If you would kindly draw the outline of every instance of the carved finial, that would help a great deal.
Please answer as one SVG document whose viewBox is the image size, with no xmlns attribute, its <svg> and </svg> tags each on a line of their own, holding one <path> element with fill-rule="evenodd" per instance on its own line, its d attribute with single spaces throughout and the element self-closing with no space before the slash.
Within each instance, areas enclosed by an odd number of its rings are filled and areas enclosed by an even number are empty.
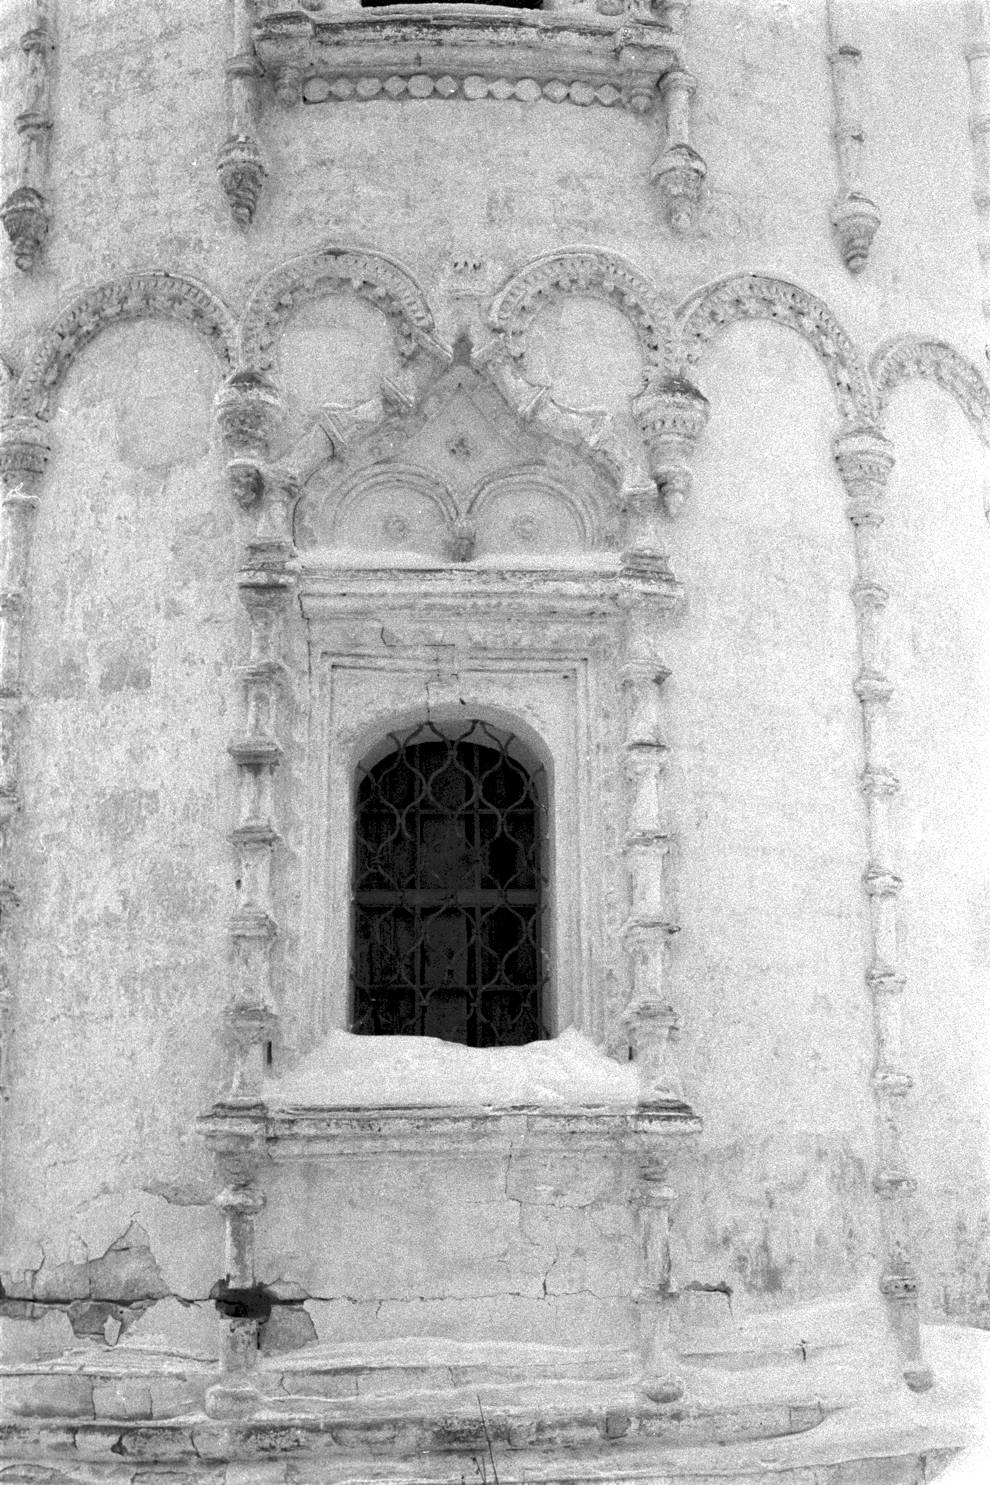
<svg viewBox="0 0 990 1485">
<path fill-rule="evenodd" d="M 652 162 L 649 178 L 658 185 L 665 202 L 668 219 L 673 230 L 680 234 L 690 232 L 694 226 L 707 168 L 703 158 L 690 143 L 690 100 L 696 88 L 695 79 L 684 68 L 675 68 L 661 79 L 660 92 L 665 111 L 667 132 L 666 147 Z"/>
<path fill-rule="evenodd" d="M 258 144 L 249 135 L 238 134 L 228 137 L 218 151 L 217 168 L 222 188 L 230 206 L 233 217 L 239 225 L 248 226 L 252 221 L 268 172 Z"/>
<path fill-rule="evenodd" d="M 664 200 L 670 227 L 680 235 L 685 235 L 693 230 L 708 168 L 702 157 L 691 145 L 675 144 L 665 149 L 653 161 L 650 168 L 650 178 L 659 188 Z"/>
<path fill-rule="evenodd" d="M 837 198 L 832 210 L 831 218 L 836 231 L 844 262 L 851 272 L 858 273 L 865 267 L 873 240 L 880 223 L 880 211 L 876 204 L 863 193 L 853 190 L 841 195 Z"/>
<path fill-rule="evenodd" d="M 32 186 L 21 186 L 14 190 L 0 206 L 0 219 L 13 247 L 16 267 L 26 271 L 32 268 L 39 254 L 48 231 L 50 211 L 46 198 Z"/>
<path fill-rule="evenodd" d="M 647 449 L 652 474 L 668 515 L 677 514 L 690 490 L 691 478 L 688 461 L 708 419 L 709 403 L 700 391 L 685 379 L 657 371 L 650 374 L 643 390 L 633 401 L 633 412 Z"/>
<path fill-rule="evenodd" d="M 9 489 L 29 487 L 43 474 L 50 455 L 50 445 L 45 422 L 33 416 L 16 416 L 7 420 L 0 428 L 0 478 Z"/>
</svg>

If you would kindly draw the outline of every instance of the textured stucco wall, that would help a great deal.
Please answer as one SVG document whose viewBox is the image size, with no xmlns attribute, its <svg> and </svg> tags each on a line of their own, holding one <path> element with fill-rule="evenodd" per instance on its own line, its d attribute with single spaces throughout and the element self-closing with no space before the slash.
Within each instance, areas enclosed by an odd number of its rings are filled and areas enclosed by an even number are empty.
<svg viewBox="0 0 990 1485">
<path fill-rule="evenodd" d="M 710 166 L 710 194 L 695 238 L 672 239 L 645 180 L 656 137 L 631 115 L 573 107 L 463 102 L 267 107 L 262 130 L 272 174 L 253 228 L 236 233 L 215 183 L 214 151 L 225 130 L 219 75 L 227 43 L 223 10 L 183 0 L 61 0 L 52 160 L 55 222 L 42 264 L 26 279 L 0 254 L 2 349 L 15 364 L 44 325 L 83 287 L 134 268 L 165 267 L 202 277 L 236 310 L 266 268 L 330 239 L 373 245 L 406 263 L 434 301 L 442 334 L 454 323 L 442 286 L 452 252 L 478 253 L 496 281 L 538 252 L 588 242 L 625 252 L 675 300 L 718 275 L 752 268 L 793 279 L 826 300 L 863 350 L 898 332 L 925 330 L 982 359 L 965 67 L 966 18 L 962 4 L 856 7 L 866 86 L 867 184 L 884 216 L 868 270 L 855 280 L 842 267 L 827 219 L 835 181 L 822 4 L 696 1 L 690 25 L 697 145 Z M 98 1258 L 136 1222 L 148 1236 L 165 1292 L 204 1302 L 222 1262 L 206 1167 L 191 1121 L 218 1089 L 218 1024 L 224 997 L 233 767 L 224 750 L 237 725 L 235 668 L 246 643 L 232 579 L 250 525 L 225 492 L 209 411 L 219 371 L 193 335 L 144 325 L 111 332 L 86 351 L 61 391 L 34 552 L 25 688 L 11 1104 L 6 1112 L 4 1273 Z M 674 569 L 687 586 L 687 610 L 664 641 L 678 917 L 672 997 L 682 1011 L 684 1088 L 707 1123 L 697 1163 L 679 1171 L 682 1277 L 731 1289 L 766 1307 L 843 1290 L 878 1264 L 865 901 L 859 879 L 866 857 L 849 528 L 829 446 L 838 419 L 820 366 L 796 337 L 765 324 L 736 328 L 704 356 L 697 375 L 713 406 L 688 507 L 669 532 Z M 898 456 L 881 547 L 892 593 L 893 762 L 905 785 L 896 813 L 901 844 L 906 1060 L 918 1079 L 910 1107 L 908 1156 L 918 1176 L 919 1259 L 929 1312 L 986 1323 L 981 1037 L 989 887 L 987 568 L 990 557 L 976 436 L 942 392 L 899 391 L 891 428 Z M 332 302 L 290 323 L 282 350 L 290 433 L 323 397 L 359 398 L 394 355 L 376 313 Z M 613 403 L 636 383 L 637 357 L 628 324 L 603 306 L 570 302 L 537 322 L 527 363 L 572 404 Z M 4 8 L 1 65 L 9 76 L 21 7 Z"/>
</svg>

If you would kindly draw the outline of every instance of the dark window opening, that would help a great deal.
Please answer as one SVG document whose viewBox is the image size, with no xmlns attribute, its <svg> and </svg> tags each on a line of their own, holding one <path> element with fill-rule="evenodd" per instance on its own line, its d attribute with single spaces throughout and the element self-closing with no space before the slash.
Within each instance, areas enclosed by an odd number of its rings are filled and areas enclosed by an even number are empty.
<svg viewBox="0 0 990 1485">
<path fill-rule="evenodd" d="M 538 10 L 542 9 L 542 0 L 455 0 L 455 3 L 466 5 L 495 5 L 499 8 L 527 9 Z M 387 7 L 399 5 L 421 5 L 437 3 L 437 0 L 361 0 L 361 8 Z M 450 0 L 444 0 L 445 4 Z"/>
<path fill-rule="evenodd" d="M 542 768 L 531 769 L 521 762 L 515 738 L 476 719 L 448 731 L 426 722 L 403 734 L 389 734 L 390 752 L 359 772 L 356 813 L 353 958 L 354 1032 L 378 1035 L 425 1035 L 477 1047 L 519 1045 L 545 1037 L 544 1006 L 547 977 L 543 944 L 545 781 Z"/>
</svg>

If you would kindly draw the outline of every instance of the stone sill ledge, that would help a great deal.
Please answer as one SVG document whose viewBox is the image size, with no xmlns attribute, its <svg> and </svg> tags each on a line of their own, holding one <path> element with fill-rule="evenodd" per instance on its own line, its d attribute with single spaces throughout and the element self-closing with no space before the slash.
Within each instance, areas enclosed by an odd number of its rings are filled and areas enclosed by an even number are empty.
<svg viewBox="0 0 990 1485">
<path fill-rule="evenodd" d="M 307 1105 L 278 1106 L 261 1102 L 255 1103 L 219 1102 L 196 1122 L 207 1143 L 223 1144 L 232 1138 L 265 1145 L 274 1160 L 334 1158 L 386 1153 L 415 1155 L 496 1154 L 523 1140 L 544 1148 L 614 1155 L 641 1151 L 644 1143 L 679 1139 L 699 1133 L 702 1123 L 687 1104 L 676 1102 L 609 1107 L 578 1106 L 448 1107 L 338 1107 Z"/>
<path fill-rule="evenodd" d="M 513 612 L 537 613 L 543 622 L 553 610 L 570 616 L 599 614 L 615 617 L 630 594 L 642 596 L 670 611 L 678 609 L 684 592 L 672 573 L 661 568 L 645 577 L 623 575 L 614 565 L 597 571 L 586 568 L 538 567 L 419 566 L 328 566 L 328 554 L 312 554 L 293 564 L 300 577 L 300 601 L 307 617 L 326 611 L 367 607 L 380 614 L 382 592 L 388 592 L 393 605 L 428 603 L 433 608 L 453 608 L 459 615 L 465 613 L 468 599 L 473 613 L 498 613 L 504 617 L 509 604 Z"/>
</svg>

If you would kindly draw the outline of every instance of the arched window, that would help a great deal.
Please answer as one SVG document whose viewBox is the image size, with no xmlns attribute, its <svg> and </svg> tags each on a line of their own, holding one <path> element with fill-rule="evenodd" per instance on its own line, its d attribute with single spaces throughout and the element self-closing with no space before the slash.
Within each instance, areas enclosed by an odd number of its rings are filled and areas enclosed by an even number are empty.
<svg viewBox="0 0 990 1485">
<path fill-rule="evenodd" d="M 545 877 L 545 776 L 514 736 L 481 720 L 467 720 L 451 728 L 427 722 L 393 735 L 360 766 L 357 786 L 352 969 L 354 1031 L 371 1034 L 427 1035 L 478 1047 L 525 1044 L 547 1034 L 544 1020 L 547 977 L 542 939 Z"/>
</svg>

